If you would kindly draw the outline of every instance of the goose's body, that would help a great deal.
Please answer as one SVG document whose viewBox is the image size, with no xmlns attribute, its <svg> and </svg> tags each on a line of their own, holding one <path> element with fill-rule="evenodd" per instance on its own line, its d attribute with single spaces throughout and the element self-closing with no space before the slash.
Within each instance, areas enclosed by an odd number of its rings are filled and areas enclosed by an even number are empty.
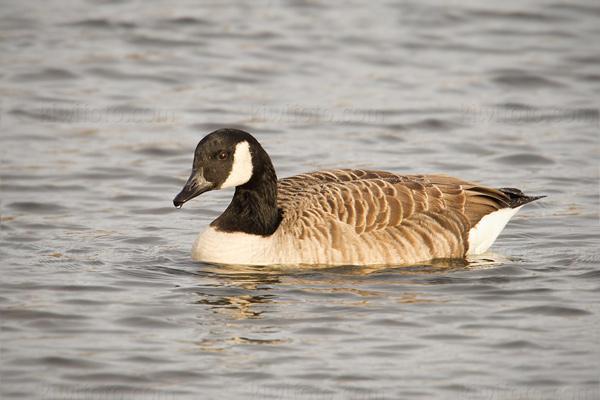
<svg viewBox="0 0 600 400">
<path fill-rule="evenodd" d="M 173 200 L 176 206 L 208 190 L 236 187 L 235 195 L 227 210 L 199 235 L 192 248 L 192 260 L 227 264 L 270 265 L 274 264 L 347 265 L 411 264 L 436 258 L 453 258 L 486 252 L 509 220 L 521 206 L 538 198 L 526 196 L 517 189 L 493 189 L 445 175 L 400 175 L 388 172 L 357 169 L 319 171 L 277 180 L 270 158 L 256 140 L 248 133 L 231 129 L 222 129 L 209 135 L 201 141 L 196 150 L 193 171 L 184 190 Z"/>
</svg>

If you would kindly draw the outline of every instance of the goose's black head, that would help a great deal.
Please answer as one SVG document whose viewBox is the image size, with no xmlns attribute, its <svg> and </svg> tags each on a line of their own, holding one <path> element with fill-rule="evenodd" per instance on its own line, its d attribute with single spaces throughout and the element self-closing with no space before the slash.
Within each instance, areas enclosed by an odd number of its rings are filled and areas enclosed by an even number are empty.
<svg viewBox="0 0 600 400">
<path fill-rule="evenodd" d="M 193 163 L 192 172 L 187 182 L 182 190 L 173 200 L 174 205 L 179 208 L 186 202 L 199 195 L 208 191 L 233 187 L 246 187 L 251 189 L 253 185 L 258 184 L 257 180 L 264 177 L 267 172 L 272 172 L 276 183 L 274 171 L 270 158 L 257 140 L 247 132 L 235 129 L 219 129 L 203 138 L 196 147 Z"/>
</svg>

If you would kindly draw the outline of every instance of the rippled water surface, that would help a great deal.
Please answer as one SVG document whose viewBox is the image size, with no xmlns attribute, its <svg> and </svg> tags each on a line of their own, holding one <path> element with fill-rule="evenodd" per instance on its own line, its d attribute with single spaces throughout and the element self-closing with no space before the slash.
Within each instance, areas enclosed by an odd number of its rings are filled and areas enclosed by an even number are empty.
<svg viewBox="0 0 600 400">
<path fill-rule="evenodd" d="M 2 210 L 0 396 L 5 399 L 600 399 L 599 155 L 600 7 L 595 1 L 412 2 L 294 1 L 223 2 L 59 1 L 1 2 L 0 11 Z M 269 152 L 281 177 L 322 168 L 363 167 L 407 173 L 445 173 L 499 187 L 513 186 L 549 197 L 522 208 L 485 257 L 389 269 L 341 268 L 298 270 L 282 268 L 234 268 L 191 262 L 188 254 L 195 236 L 228 205 L 232 191 L 210 192 L 176 211 L 171 202 L 189 174 L 194 146 L 206 133 L 223 126 L 243 128 L 255 134 Z"/>
</svg>

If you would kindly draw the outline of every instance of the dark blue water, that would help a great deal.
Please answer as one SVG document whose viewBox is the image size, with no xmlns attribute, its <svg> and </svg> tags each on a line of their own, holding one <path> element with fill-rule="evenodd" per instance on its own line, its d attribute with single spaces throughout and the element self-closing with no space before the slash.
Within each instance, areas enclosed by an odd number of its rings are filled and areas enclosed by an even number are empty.
<svg viewBox="0 0 600 400">
<path fill-rule="evenodd" d="M 317 2 L 85 2 L 33 1 L 0 4 L 1 175 L 0 394 L 5 399 L 600 399 L 600 341 L 599 169 L 600 7 L 592 1 L 548 2 L 501 2 Z M 512 186 L 549 197 L 522 208 L 487 254 L 475 259 L 384 269 L 346 267 L 314 270 L 281 268 L 230 268 L 191 262 L 188 255 L 195 236 L 228 205 L 232 191 L 210 192 L 177 211 L 170 202 L 188 176 L 195 144 L 206 134 L 225 125 L 251 131 L 270 153 L 280 177 L 323 168 L 362 167 L 405 173 L 444 173 L 498 187 Z"/>
</svg>

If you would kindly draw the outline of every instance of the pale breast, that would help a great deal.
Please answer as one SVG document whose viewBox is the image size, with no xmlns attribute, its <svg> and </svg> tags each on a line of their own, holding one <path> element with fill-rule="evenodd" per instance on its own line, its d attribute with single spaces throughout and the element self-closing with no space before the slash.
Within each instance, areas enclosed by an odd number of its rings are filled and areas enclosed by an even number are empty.
<svg viewBox="0 0 600 400">
<path fill-rule="evenodd" d="M 210 225 L 205 231 L 198 235 L 193 245 L 191 256 L 192 260 L 224 264 L 240 264 L 251 265 L 272 264 L 277 263 L 277 259 L 271 250 L 272 248 L 273 236 L 266 237 L 238 232 L 221 232 Z"/>
</svg>

